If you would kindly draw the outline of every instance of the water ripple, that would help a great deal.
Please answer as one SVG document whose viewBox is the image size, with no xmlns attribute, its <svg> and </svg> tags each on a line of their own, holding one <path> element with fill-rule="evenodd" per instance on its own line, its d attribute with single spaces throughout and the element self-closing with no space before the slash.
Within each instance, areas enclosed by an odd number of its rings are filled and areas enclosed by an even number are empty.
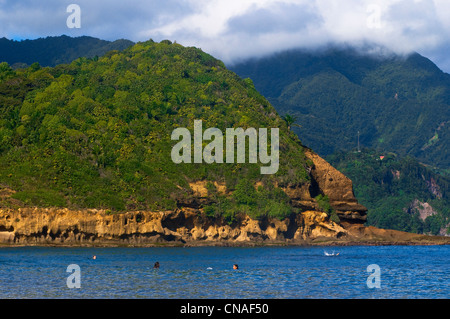
<svg viewBox="0 0 450 319">
<path fill-rule="evenodd" d="M 446 246 L 429 247 L 413 246 L 390 246 L 386 247 L 352 247 L 330 248 L 305 247 L 235 248 L 105 248 L 101 249 L 87 248 L 0 248 L 0 298 L 202 298 L 206 299 L 227 298 L 243 299 L 288 298 L 430 298 L 450 298 L 450 248 Z M 69 264 L 79 264 L 81 271 L 81 289 L 69 289 L 65 283 L 69 274 L 66 270 Z M 366 284 L 368 276 L 367 265 L 379 264 L 381 289 L 370 289 Z M 161 269 L 152 269 L 155 261 L 161 262 Z M 332 252 L 334 249 L 340 255 L 328 256 L 323 252 Z M 233 263 L 239 263 L 239 270 L 232 270 Z M 97 256 L 96 260 L 91 259 L 93 255 Z"/>
</svg>

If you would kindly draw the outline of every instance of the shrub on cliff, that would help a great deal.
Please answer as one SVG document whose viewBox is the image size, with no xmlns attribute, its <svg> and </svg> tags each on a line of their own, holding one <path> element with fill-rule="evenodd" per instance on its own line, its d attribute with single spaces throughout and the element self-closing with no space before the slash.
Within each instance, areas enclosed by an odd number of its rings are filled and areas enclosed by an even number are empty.
<svg viewBox="0 0 450 319">
<path fill-rule="evenodd" d="M 276 188 L 271 184 L 255 186 L 252 180 L 242 179 L 232 191 L 232 196 L 227 196 L 218 193 L 214 185 L 210 184 L 208 188 L 209 199 L 212 203 L 204 207 L 205 214 L 210 217 L 217 217 L 222 216 L 230 224 L 236 221 L 237 216 L 241 214 L 246 215 L 259 220 L 269 217 L 273 218 L 282 219 L 287 217 L 292 213 L 296 211 L 290 204 L 290 199 L 283 190 Z"/>
<path fill-rule="evenodd" d="M 326 195 L 319 194 L 315 199 L 318 205 L 319 209 L 327 214 L 331 221 L 335 222 L 336 223 L 340 223 L 340 220 L 336 212 L 331 205 L 328 196 Z"/>
</svg>

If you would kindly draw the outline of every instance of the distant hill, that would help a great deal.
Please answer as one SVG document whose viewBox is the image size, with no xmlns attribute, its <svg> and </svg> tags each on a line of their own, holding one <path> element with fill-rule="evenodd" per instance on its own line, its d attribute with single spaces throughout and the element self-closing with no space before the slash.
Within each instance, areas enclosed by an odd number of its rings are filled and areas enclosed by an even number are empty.
<svg viewBox="0 0 450 319">
<path fill-rule="evenodd" d="M 14 41 L 4 38 L 0 38 L 0 62 L 6 62 L 14 68 L 29 65 L 37 62 L 42 66 L 54 66 L 65 63 L 69 63 L 81 57 L 85 57 L 92 58 L 96 56 L 102 56 L 107 52 L 113 50 L 123 50 L 134 44 L 132 41 L 122 39 L 111 42 L 87 36 L 77 37 L 73 38 L 68 36 L 63 35 L 61 36 L 41 38 L 33 40 Z"/>
<path fill-rule="evenodd" d="M 267 98 L 281 114 L 289 113 L 295 116 L 300 127 L 293 128 L 304 144 L 311 147 L 324 157 L 335 152 L 356 149 L 359 130 L 361 146 L 392 151 L 402 156 L 412 156 L 425 163 L 445 169 L 450 169 L 449 147 L 450 143 L 450 75 L 443 72 L 428 59 L 416 53 L 403 57 L 390 53 L 382 54 L 363 53 L 350 47 L 342 48 L 335 46 L 320 51 L 290 50 L 262 58 L 251 59 L 229 67 L 242 77 L 252 79 L 257 90 Z"/>
<path fill-rule="evenodd" d="M 273 186 L 299 185 L 309 189 L 311 165 L 297 136 L 291 132 L 266 99 L 256 91 L 251 81 L 244 80 L 225 68 L 222 62 L 196 48 L 187 48 L 167 40 L 157 43 L 150 40 L 130 47 L 121 52 L 111 51 L 98 59 L 83 58 L 51 68 L 36 65 L 23 69 L 12 70 L 6 62 L 0 64 L 0 184 L 11 197 L 0 202 L 0 206 L 13 207 L 24 205 L 46 207 L 91 208 L 109 209 L 113 212 L 143 210 L 174 210 L 181 206 L 198 207 L 206 203 L 197 203 L 190 183 L 202 183 L 216 203 L 204 208 L 209 216 L 221 216 L 232 222 L 237 213 L 245 213 L 256 218 L 268 215 L 282 218 L 294 212 L 289 196 L 280 189 Z M 194 120 L 203 120 L 203 128 L 218 128 L 223 132 L 228 128 L 279 128 L 280 148 L 279 170 L 274 175 L 261 175 L 261 163 L 191 164 L 176 164 L 172 159 L 172 147 L 178 143 L 170 138 L 175 128 L 187 128 L 193 133 Z M 226 194 L 220 193 L 223 188 L 227 190 Z"/>
<path fill-rule="evenodd" d="M 368 215 L 368 225 L 410 232 L 450 235 L 450 178 L 443 176 L 424 166 L 411 157 L 403 158 L 391 153 L 384 153 L 373 150 L 364 149 L 360 152 L 339 152 L 327 157 L 329 162 L 353 181 L 355 195 L 361 204 L 365 205 L 369 210 Z"/>
</svg>

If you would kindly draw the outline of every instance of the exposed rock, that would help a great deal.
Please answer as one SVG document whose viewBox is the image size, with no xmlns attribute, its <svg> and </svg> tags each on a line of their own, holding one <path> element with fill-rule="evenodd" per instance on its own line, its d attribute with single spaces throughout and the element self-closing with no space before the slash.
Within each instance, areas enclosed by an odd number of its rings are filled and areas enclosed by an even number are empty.
<svg viewBox="0 0 450 319">
<path fill-rule="evenodd" d="M 247 216 L 241 216 L 240 220 L 232 225 L 216 220 L 207 219 L 200 210 L 190 209 L 162 212 L 131 212 L 120 214 L 111 214 L 98 210 L 87 210 L 73 211 L 65 209 L 54 209 L 24 208 L 22 209 L 0 209 L 0 243 L 6 245 L 32 245 L 105 246 L 200 245 L 239 245 L 270 244 L 337 244 L 366 243 L 372 244 L 395 243 L 450 243 L 450 237 L 441 238 L 380 229 L 349 223 L 337 224 L 331 221 L 325 213 L 313 211 L 307 211 L 300 214 L 294 214 L 282 221 L 274 219 L 254 220 Z"/>
<path fill-rule="evenodd" d="M 410 205 L 408 209 L 407 210 L 408 213 L 413 214 L 417 212 L 419 213 L 419 216 L 422 221 L 424 221 L 429 217 L 438 214 L 438 212 L 434 210 L 434 208 L 428 203 L 427 202 L 423 203 L 417 199 L 415 199 Z"/>
<path fill-rule="evenodd" d="M 370 240 L 384 240 L 389 239 L 393 240 L 403 237 L 403 239 L 410 239 L 418 235 L 398 231 L 390 230 L 379 229 L 371 226 L 367 227 L 364 227 L 360 225 L 348 225 L 347 230 L 352 235 L 356 238 Z"/>
<path fill-rule="evenodd" d="M 198 181 L 194 183 L 189 183 L 190 187 L 192 190 L 195 197 L 206 197 L 208 196 L 208 192 L 206 187 L 207 183 L 207 181 Z"/>
<path fill-rule="evenodd" d="M 195 197 L 203 198 L 207 198 L 208 197 L 208 193 L 207 186 L 208 182 L 206 181 L 196 181 L 198 182 L 193 182 L 189 183 L 189 185 Z M 214 182 L 213 184 L 216 188 L 217 191 L 222 194 L 226 194 L 227 190 L 225 184 L 223 183 Z"/>
<path fill-rule="evenodd" d="M 0 242 L 5 243 L 23 244 L 54 245 L 62 244 L 69 245 L 117 245 L 121 244 L 132 245 L 145 245 L 161 243 L 178 244 L 185 244 L 202 242 L 209 243 L 242 243 L 265 242 L 270 243 L 293 242 L 301 242 L 321 237 L 338 238 L 347 233 L 341 226 L 329 221 L 327 215 L 323 213 L 310 211 L 295 215 L 282 221 L 274 219 L 254 220 L 247 216 L 243 216 L 239 221 L 232 225 L 219 220 L 211 220 L 205 217 L 200 210 L 190 209 L 162 212 L 131 212 L 120 214 L 112 214 L 99 210 L 87 210 L 73 211 L 66 209 L 20 208 L 22 209 L 0 209 Z"/>
<path fill-rule="evenodd" d="M 302 211 L 311 211 L 320 210 L 314 198 L 321 194 L 328 196 L 331 205 L 336 211 L 340 219 L 346 221 L 354 223 L 364 224 L 367 219 L 367 208 L 359 204 L 354 194 L 352 181 L 333 167 L 325 160 L 310 150 L 305 149 L 305 155 L 312 161 L 313 165 L 310 170 L 311 182 L 298 185 L 289 185 L 281 188 L 290 197 L 292 205 L 298 208 Z M 178 200 L 178 207 L 200 208 L 204 205 L 209 204 L 207 187 L 208 181 L 197 181 L 189 184 L 194 196 L 190 198 Z M 225 194 L 230 193 L 224 184 L 213 182 L 216 188 L 220 193 Z M 258 187 L 262 183 L 256 183 L 254 187 Z"/>
<path fill-rule="evenodd" d="M 426 183 L 429 190 L 436 198 L 441 199 L 442 199 L 442 194 L 441 190 L 439 186 L 433 177 L 431 177 L 430 180 L 426 180 Z"/>
<path fill-rule="evenodd" d="M 302 231 L 301 236 L 304 240 L 310 239 L 314 239 L 323 237 L 332 238 L 340 238 L 346 235 L 347 231 L 339 225 L 329 220 L 329 219 L 326 213 L 320 213 L 309 211 L 301 214 L 303 218 L 304 226 L 305 227 L 298 229 Z"/>
<path fill-rule="evenodd" d="M 337 212 L 340 219 L 348 222 L 364 224 L 367 219 L 367 208 L 360 204 L 358 202 L 354 194 L 352 181 L 343 174 L 333 167 L 325 160 L 310 150 L 306 150 L 305 154 L 314 164 L 311 171 L 312 182 L 310 188 L 310 194 L 314 197 L 320 194 L 328 196 L 331 205 Z"/>
<path fill-rule="evenodd" d="M 103 210 L 76 210 L 49 208 L 30 208 L 0 209 L 0 243 L 6 245 L 79 245 L 84 246 L 97 245 L 101 246 L 110 245 L 144 246 L 155 245 L 253 245 L 258 243 L 265 244 L 303 244 L 400 243 L 450 243 L 450 237 L 433 237 L 362 226 L 366 219 L 366 208 L 358 203 L 353 193 L 352 182 L 328 163 L 313 152 L 307 150 L 306 154 L 313 164 L 310 171 L 312 182 L 299 185 L 291 185 L 282 188 L 290 198 L 293 205 L 300 209 L 301 213 L 293 214 L 284 220 L 271 219 L 255 220 L 247 216 L 238 216 L 237 221 L 231 225 L 218 218 L 209 218 L 203 213 L 202 206 L 209 201 L 206 181 L 191 183 L 192 197 L 179 200 L 179 209 L 172 211 L 151 212 L 141 211 L 113 214 Z M 320 194 L 328 196 L 331 206 L 336 210 L 341 221 L 340 225 L 332 221 L 327 214 L 319 211 L 315 197 Z M 225 194 L 229 194 L 225 186 L 215 182 L 216 189 Z M 7 201 L 11 192 L 6 190 L 0 195 Z"/>
<path fill-rule="evenodd" d="M 0 231 L 0 243 L 13 243 L 14 241 L 14 232 L 12 232 Z"/>
</svg>

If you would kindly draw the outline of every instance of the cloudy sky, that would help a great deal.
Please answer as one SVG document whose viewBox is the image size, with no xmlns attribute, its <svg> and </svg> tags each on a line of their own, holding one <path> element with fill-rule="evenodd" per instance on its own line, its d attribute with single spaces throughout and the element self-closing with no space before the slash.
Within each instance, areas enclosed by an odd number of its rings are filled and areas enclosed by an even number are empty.
<svg viewBox="0 0 450 319">
<path fill-rule="evenodd" d="M 98 0 L 0 0 L 0 37 L 19 40 L 66 34 L 72 36 L 88 35 L 108 40 L 124 38 L 136 41 L 169 39 L 187 46 L 196 46 L 230 64 L 241 59 L 296 47 L 315 47 L 331 43 L 352 43 L 375 42 L 399 53 L 416 51 L 430 58 L 445 71 L 450 72 L 450 0 L 162 0 L 128 0 L 124 1 Z M 66 12 L 69 4 L 77 4 L 80 9 L 80 28 L 68 28 L 67 20 L 73 12 Z"/>
</svg>

